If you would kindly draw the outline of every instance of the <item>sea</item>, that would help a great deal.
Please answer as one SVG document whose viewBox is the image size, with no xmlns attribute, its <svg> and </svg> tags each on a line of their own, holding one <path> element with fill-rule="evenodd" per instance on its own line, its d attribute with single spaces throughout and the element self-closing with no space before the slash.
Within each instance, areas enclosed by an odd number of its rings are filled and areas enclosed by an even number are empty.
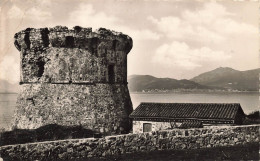
<svg viewBox="0 0 260 161">
<path fill-rule="evenodd" d="M 194 93 L 189 92 L 167 93 L 162 92 L 160 93 L 145 93 L 137 92 L 135 93 L 130 93 L 131 98 L 134 110 L 141 102 L 151 102 L 174 103 L 240 103 L 245 113 L 248 114 L 252 112 L 260 109 L 259 92 L 242 92 L 236 93 L 226 92 L 192 92 Z M 18 94 L 12 93 L 13 94 L 7 93 L 0 93 L 0 128 L 6 128 L 10 127 L 16 105 L 16 101 Z"/>
</svg>

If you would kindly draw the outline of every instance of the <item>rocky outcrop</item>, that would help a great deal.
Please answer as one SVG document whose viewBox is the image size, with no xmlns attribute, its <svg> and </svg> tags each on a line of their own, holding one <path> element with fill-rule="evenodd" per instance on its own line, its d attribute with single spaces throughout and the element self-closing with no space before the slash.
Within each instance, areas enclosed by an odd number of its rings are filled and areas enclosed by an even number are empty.
<svg viewBox="0 0 260 161">
<path fill-rule="evenodd" d="M 79 139 L 63 140 L 50 142 L 46 142 L 5 146 L 0 147 L 0 153 L 2 158 L 9 160 L 74 160 L 77 158 L 103 157 L 123 155 L 128 153 L 147 152 L 158 150 L 198 149 L 203 148 L 220 147 L 259 142 L 259 125 L 251 125 L 249 126 L 237 126 L 209 128 L 192 129 L 184 130 L 180 129 L 165 131 L 158 131 L 147 133 L 112 136 L 99 139 L 90 138 L 86 139 Z"/>
<path fill-rule="evenodd" d="M 131 101 L 127 85 L 127 55 L 130 51 L 132 47 L 132 40 L 129 36 L 116 32 L 101 28 L 94 32 L 89 28 L 83 28 L 76 25 L 73 30 L 66 27 L 58 26 L 53 28 L 42 28 L 38 29 L 30 28 L 15 34 L 15 46 L 20 51 L 21 63 L 21 88 L 17 103 L 17 108 L 15 114 L 14 126 L 18 128 L 36 128 L 44 125 L 53 123 L 63 125 L 80 125 L 104 133 L 111 134 L 126 133 L 130 130 L 131 126 L 128 116 L 133 110 Z"/>
</svg>

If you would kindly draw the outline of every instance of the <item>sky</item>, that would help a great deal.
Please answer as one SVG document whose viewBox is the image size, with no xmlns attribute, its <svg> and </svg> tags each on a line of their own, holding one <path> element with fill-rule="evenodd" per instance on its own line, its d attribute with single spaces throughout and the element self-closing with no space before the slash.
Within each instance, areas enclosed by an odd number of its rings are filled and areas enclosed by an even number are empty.
<svg viewBox="0 0 260 161">
<path fill-rule="evenodd" d="M 218 1 L 202 0 L 198 1 L 192 0 L 144 0 L 142 1 L 126 0 L 39 0 L 0 0 L 0 79 L 15 83 L 19 82 L 20 68 L 20 56 L 18 51 L 13 44 L 13 40 L 14 34 L 29 27 L 33 28 L 52 27 L 59 25 L 66 26 L 72 29 L 74 26 L 91 27 L 95 30 L 102 27 L 125 33 L 133 38 L 133 47 L 128 56 L 128 75 L 138 74 L 179 79 L 189 79 L 200 74 L 214 69 L 220 67 L 230 67 L 241 71 L 259 68 L 259 46 L 258 19 L 259 5 L 257 1 Z"/>
</svg>

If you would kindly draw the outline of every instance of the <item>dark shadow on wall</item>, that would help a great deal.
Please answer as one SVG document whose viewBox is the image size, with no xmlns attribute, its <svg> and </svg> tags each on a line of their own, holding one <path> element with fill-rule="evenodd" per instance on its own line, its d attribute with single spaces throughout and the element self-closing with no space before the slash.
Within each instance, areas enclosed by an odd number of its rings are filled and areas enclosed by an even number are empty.
<svg viewBox="0 0 260 161">
<path fill-rule="evenodd" d="M 65 46 L 69 48 L 73 48 L 75 46 L 74 43 L 74 37 L 72 36 L 66 36 L 65 45 Z"/>
<path fill-rule="evenodd" d="M 60 140 L 65 139 L 84 138 L 88 138 L 98 135 L 91 130 L 84 128 L 81 126 L 75 126 L 71 127 L 67 126 L 63 126 L 55 124 L 50 124 L 38 128 L 36 129 L 28 130 L 30 129 L 13 129 L 15 130 L 0 133 L 0 146 L 6 145 L 19 144 L 30 143 L 34 142 L 49 141 Z"/>
<path fill-rule="evenodd" d="M 36 64 L 38 67 L 38 71 L 37 76 L 38 78 L 42 77 L 42 76 L 44 72 L 44 68 L 45 62 L 39 59 L 36 63 Z"/>
</svg>

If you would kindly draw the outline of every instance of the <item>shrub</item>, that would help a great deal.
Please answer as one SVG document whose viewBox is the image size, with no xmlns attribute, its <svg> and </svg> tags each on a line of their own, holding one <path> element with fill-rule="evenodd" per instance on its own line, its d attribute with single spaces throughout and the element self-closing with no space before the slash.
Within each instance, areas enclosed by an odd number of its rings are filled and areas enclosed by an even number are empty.
<svg viewBox="0 0 260 161">
<path fill-rule="evenodd" d="M 28 130 L 30 129 L 15 129 L 11 131 L 2 132 L 0 136 L 0 146 L 7 145 L 16 144 L 20 144 L 32 142 L 47 141 L 59 140 L 63 139 L 80 138 L 86 138 L 93 137 L 94 132 L 92 130 L 86 129 L 81 126 L 75 126 L 71 127 L 67 126 L 63 126 L 55 124 L 50 124 L 38 128 L 36 129 Z"/>
<path fill-rule="evenodd" d="M 259 111 L 254 111 L 252 112 L 246 116 L 249 118 L 252 119 L 260 119 Z"/>
</svg>

